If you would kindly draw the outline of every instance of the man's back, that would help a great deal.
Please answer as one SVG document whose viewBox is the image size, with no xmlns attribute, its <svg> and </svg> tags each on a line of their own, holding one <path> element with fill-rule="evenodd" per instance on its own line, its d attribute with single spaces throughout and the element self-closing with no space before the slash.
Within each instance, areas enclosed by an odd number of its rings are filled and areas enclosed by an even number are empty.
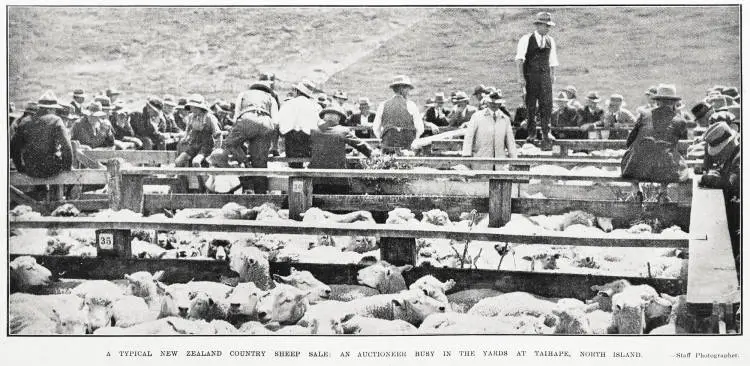
<svg viewBox="0 0 750 366">
<path fill-rule="evenodd" d="M 253 106 L 263 110 L 273 118 L 275 118 L 279 108 L 276 98 L 273 95 L 261 90 L 253 89 L 240 93 L 236 106 L 235 116 L 238 117 L 244 111 Z"/>
<path fill-rule="evenodd" d="M 37 115 L 23 121 L 19 126 L 11 142 L 11 156 L 15 165 L 19 170 L 30 176 L 44 178 L 56 175 L 63 170 L 69 170 L 72 163 L 72 152 L 70 140 L 68 133 L 61 118 L 52 113 Z"/>
</svg>

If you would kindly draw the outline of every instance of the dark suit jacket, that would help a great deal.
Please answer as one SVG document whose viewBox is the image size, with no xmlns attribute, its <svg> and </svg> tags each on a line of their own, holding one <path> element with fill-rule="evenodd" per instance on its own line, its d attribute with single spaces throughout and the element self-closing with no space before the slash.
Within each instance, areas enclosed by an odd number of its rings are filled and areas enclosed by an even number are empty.
<svg viewBox="0 0 750 366">
<path fill-rule="evenodd" d="M 436 118 L 436 112 L 435 107 L 430 107 L 425 113 L 423 118 L 425 122 L 429 122 L 441 127 L 448 126 L 449 124 L 447 117 L 450 113 L 450 110 L 442 108 L 442 114 L 441 118 Z"/>
<path fill-rule="evenodd" d="M 361 120 L 361 113 L 357 112 L 350 116 L 342 125 L 347 126 L 360 126 L 362 121 Z M 372 138 L 372 131 L 355 131 L 356 137 L 361 138 Z M 370 113 L 367 118 L 367 122 L 373 123 L 375 118 L 375 113 Z"/>
</svg>

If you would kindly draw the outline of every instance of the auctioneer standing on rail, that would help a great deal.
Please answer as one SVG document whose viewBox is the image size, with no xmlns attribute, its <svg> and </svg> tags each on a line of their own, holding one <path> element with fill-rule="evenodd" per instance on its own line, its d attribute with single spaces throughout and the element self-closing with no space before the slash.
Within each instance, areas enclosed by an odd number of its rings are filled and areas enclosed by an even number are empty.
<svg viewBox="0 0 750 366">
<path fill-rule="evenodd" d="M 551 15 L 547 12 L 538 13 L 534 22 L 536 28 L 535 32 L 522 36 L 518 43 L 516 57 L 518 80 L 526 96 L 525 101 L 528 116 L 527 129 L 529 133 L 527 140 L 533 142 L 536 136 L 536 122 L 537 108 L 541 122 L 543 140 L 542 145 L 542 150 L 550 150 L 552 137 L 550 131 L 550 122 L 552 110 L 552 85 L 555 80 L 555 69 L 558 65 L 556 46 L 554 40 L 548 34 L 551 27 L 555 25 L 551 20 Z"/>
<path fill-rule="evenodd" d="M 393 153 L 402 149 L 409 149 L 414 139 L 422 134 L 424 129 L 424 124 L 420 117 L 420 113 L 418 108 L 414 102 L 407 99 L 410 91 L 414 88 L 408 77 L 401 75 L 395 77 L 389 87 L 394 91 L 395 95 L 390 99 L 380 104 L 377 110 L 375 119 L 373 125 L 373 131 L 376 136 L 382 139 L 382 152 Z"/>
</svg>

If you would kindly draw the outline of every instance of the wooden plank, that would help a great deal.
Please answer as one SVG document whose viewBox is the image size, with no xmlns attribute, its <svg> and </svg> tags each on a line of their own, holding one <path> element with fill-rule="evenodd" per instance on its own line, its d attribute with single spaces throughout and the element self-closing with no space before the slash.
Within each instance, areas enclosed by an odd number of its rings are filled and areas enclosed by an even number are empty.
<svg viewBox="0 0 750 366">
<path fill-rule="evenodd" d="M 92 160 L 97 161 L 106 161 L 112 159 L 120 158 L 131 164 L 172 164 L 176 159 L 177 155 L 176 151 L 148 150 L 91 150 L 87 151 L 83 151 L 82 154 Z"/>
<path fill-rule="evenodd" d="M 438 196 L 406 195 L 313 195 L 313 206 L 326 210 L 347 211 L 355 211 L 360 210 L 380 212 L 387 212 L 399 207 L 405 207 L 410 209 L 419 217 L 421 213 L 433 209 L 440 209 L 447 212 L 452 220 L 457 220 L 462 212 L 470 212 L 473 208 L 481 212 L 488 212 L 488 197 L 460 196 Z"/>
<path fill-rule="evenodd" d="M 10 227 L 29 228 L 77 228 L 165 230 L 223 232 L 254 232 L 284 234 L 353 236 L 407 237 L 412 238 L 444 238 L 448 239 L 493 241 L 517 243 L 607 247 L 646 247 L 687 248 L 688 239 L 667 239 L 651 234 L 627 235 L 604 234 L 592 235 L 582 238 L 574 234 L 561 232 L 525 233 L 521 234 L 509 233 L 504 229 L 486 228 L 475 228 L 470 231 L 448 227 L 421 226 L 417 227 L 389 224 L 371 224 L 362 222 L 347 224 L 330 223 L 272 222 L 260 222 L 249 220 L 195 219 L 176 220 L 172 219 L 162 220 L 147 218 L 117 220 L 94 218 L 89 217 L 72 218 L 45 217 L 10 221 Z"/>
<path fill-rule="evenodd" d="M 511 215 L 511 205 L 512 183 L 504 180 L 490 179 L 489 186 L 489 227 L 494 228 L 501 227 L 510 221 Z"/>
<path fill-rule="evenodd" d="M 163 208 L 171 210 L 187 208 L 221 208 L 226 204 L 232 202 L 239 204 L 246 207 L 255 207 L 267 202 L 271 202 L 282 208 L 288 207 L 287 202 L 287 195 L 256 194 L 252 195 L 212 194 L 144 194 L 144 212 L 153 213 L 162 212 Z"/>
<path fill-rule="evenodd" d="M 110 208 L 108 199 L 98 199 L 90 200 L 84 199 L 86 200 L 69 200 L 57 201 L 39 202 L 34 210 L 44 214 L 48 214 L 55 210 L 58 207 L 64 204 L 71 204 L 81 211 L 88 212 L 97 211 Z"/>
<path fill-rule="evenodd" d="M 313 205 L 313 179 L 302 177 L 292 177 L 289 179 L 288 196 L 289 218 L 295 220 L 301 220 L 302 218 L 301 214 L 307 211 Z"/>
<path fill-rule="evenodd" d="M 403 273 L 407 284 L 411 284 L 422 276 L 430 274 L 442 281 L 453 279 L 456 283 L 452 292 L 475 288 L 495 288 L 504 292 L 525 291 L 542 296 L 557 298 L 576 298 L 582 300 L 591 298 L 594 294 L 589 288 L 593 285 L 600 285 L 619 279 L 626 279 L 633 284 L 649 284 L 659 292 L 676 296 L 684 293 L 684 285 L 681 280 L 667 279 L 541 272 L 475 270 L 466 270 L 447 268 L 418 267 Z M 86 258 L 66 256 L 35 256 L 37 261 L 55 273 L 70 279 L 90 279 L 115 280 L 122 279 L 123 274 L 141 271 L 155 272 L 161 270 L 165 272 L 161 282 L 168 284 L 192 281 L 219 281 L 222 276 L 232 277 L 233 273 L 229 270 L 227 262 L 210 260 L 97 258 Z M 310 271 L 317 279 L 329 284 L 357 284 L 357 274 L 364 266 L 354 265 L 282 262 L 270 262 L 270 270 L 271 274 L 288 275 L 293 267 L 301 271 Z M 11 261 L 20 255 L 11 255 Z"/>
<path fill-rule="evenodd" d="M 107 166 L 107 184 L 109 199 L 109 207 L 113 210 L 118 211 L 123 207 L 122 194 L 125 188 L 123 185 L 121 171 L 124 160 L 120 158 L 109 159 Z"/>
<path fill-rule="evenodd" d="M 17 188 L 13 186 L 9 186 L 10 192 L 10 196 L 11 202 L 14 202 L 18 204 L 25 205 L 29 206 L 33 208 L 39 204 L 39 202 L 30 197 L 23 192 Z"/>
<path fill-rule="evenodd" d="M 593 200 L 622 200 L 628 193 L 632 191 L 632 186 L 626 186 L 602 185 L 598 184 L 590 185 L 575 185 L 553 184 L 545 182 L 538 184 L 520 184 L 520 192 L 530 195 L 540 193 L 547 198 L 570 199 L 574 199 L 589 198 Z M 689 185 L 684 184 L 672 185 L 668 188 L 668 195 L 673 202 L 686 203 L 691 202 L 692 192 Z"/>
<path fill-rule="evenodd" d="M 408 264 L 412 265 L 416 265 L 417 256 L 416 239 L 412 238 L 390 237 L 383 237 L 380 241 L 380 251 L 381 259 L 395 265 L 399 266 Z"/>
<path fill-rule="evenodd" d="M 721 304 L 730 303 L 735 304 L 740 302 L 740 291 L 727 223 L 723 192 L 718 189 L 708 189 L 697 187 L 701 176 L 695 176 L 693 183 L 693 190 L 692 211 L 690 223 L 691 234 L 699 236 L 689 240 L 688 282 L 687 301 L 690 306 L 705 307 L 717 303 Z M 699 239 L 702 235 L 706 239 Z"/>
<path fill-rule="evenodd" d="M 142 213 L 143 207 L 143 181 L 145 177 L 144 175 L 122 175 L 122 185 L 123 189 L 121 191 L 121 207 L 124 209 L 128 209 L 134 212 Z"/>
<path fill-rule="evenodd" d="M 75 170 L 62 172 L 56 176 L 48 178 L 34 178 L 18 172 L 10 172 L 9 184 L 15 186 L 53 185 L 73 185 L 82 183 L 95 185 L 100 184 L 106 184 L 107 180 L 107 174 L 105 169 L 85 169 L 83 170 Z"/>
</svg>

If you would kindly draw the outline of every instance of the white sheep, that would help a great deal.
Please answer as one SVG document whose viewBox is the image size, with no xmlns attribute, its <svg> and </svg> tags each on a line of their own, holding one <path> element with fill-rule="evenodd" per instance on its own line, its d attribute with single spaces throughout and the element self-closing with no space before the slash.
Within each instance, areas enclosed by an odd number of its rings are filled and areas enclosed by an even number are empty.
<svg viewBox="0 0 750 366">
<path fill-rule="evenodd" d="M 557 305 L 553 302 L 525 292 L 512 292 L 493 297 L 482 299 L 467 312 L 469 314 L 489 317 L 498 316 L 511 316 L 528 315 L 544 319 L 544 324 L 549 327 L 555 326 L 557 319 L 552 313 Z"/>
<path fill-rule="evenodd" d="M 283 284 L 277 284 L 273 289 L 263 294 L 260 299 L 257 306 L 257 311 L 258 319 L 263 323 L 276 322 L 282 325 L 294 325 L 302 318 L 310 305 L 307 299 L 308 293 L 291 286 Z"/>
<path fill-rule="evenodd" d="M 232 323 L 236 325 L 241 324 L 250 320 L 257 320 L 257 308 L 259 300 L 263 293 L 253 282 L 240 283 L 231 289 L 224 301 L 229 305 L 227 319 Z"/>
<path fill-rule="evenodd" d="M 203 320 L 207 321 L 220 320 L 225 320 L 228 316 L 228 306 L 224 300 L 224 296 L 219 297 L 215 297 L 205 291 L 190 292 L 189 297 L 191 301 L 188 313 L 188 319 L 195 320 Z"/>
<path fill-rule="evenodd" d="M 359 285 L 337 284 L 332 284 L 328 286 L 331 288 L 331 293 L 328 300 L 333 300 L 346 302 L 361 298 L 377 295 L 381 293 L 377 289 L 365 286 Z"/>
<path fill-rule="evenodd" d="M 417 328 L 413 325 L 403 320 L 398 319 L 394 320 L 388 320 L 366 317 L 356 315 L 344 320 L 341 326 L 344 334 L 380 335 L 396 335 L 417 334 Z"/>
<path fill-rule="evenodd" d="M 465 313 L 480 301 L 485 298 L 497 296 L 504 293 L 490 288 L 478 288 L 476 289 L 469 289 L 456 292 L 447 295 L 447 299 L 451 306 L 452 310 L 461 313 Z"/>
<path fill-rule="evenodd" d="M 86 310 L 82 300 L 78 296 L 68 294 L 60 295 L 34 295 L 22 293 L 14 293 L 8 297 L 8 330 L 10 334 L 44 335 L 59 334 L 85 334 L 87 320 L 85 314 Z"/>
<path fill-rule="evenodd" d="M 690 327 L 691 317 L 687 308 L 687 299 L 686 295 L 680 295 L 675 297 L 665 294 L 660 295 L 672 303 L 672 309 L 667 324 L 662 325 L 651 330 L 648 334 L 685 334 Z"/>
<path fill-rule="evenodd" d="M 455 286 L 455 282 L 453 279 L 443 282 L 431 275 L 425 275 L 417 280 L 409 286 L 409 290 L 415 290 L 423 292 L 427 296 L 444 303 L 448 303 L 448 299 L 445 294 L 445 293 L 449 291 Z"/>
<path fill-rule="evenodd" d="M 25 292 L 37 287 L 48 286 L 52 281 L 52 273 L 45 267 L 37 263 L 35 258 L 28 256 L 20 256 L 10 262 L 10 276 L 9 281 L 11 293 L 18 292 Z"/>
<path fill-rule="evenodd" d="M 252 282 L 262 290 L 268 290 L 270 283 L 270 276 L 268 255 L 255 247 L 239 247 L 232 250 L 230 254 L 230 269 L 238 273 L 240 282 Z"/>
<path fill-rule="evenodd" d="M 447 313 L 436 313 L 431 315 L 426 318 L 419 328 L 419 333 L 428 334 L 541 334 L 550 333 L 549 329 L 538 318 L 531 316 L 501 317 L 488 317 L 477 315 L 449 312 Z"/>
<path fill-rule="evenodd" d="M 613 317 L 613 327 L 618 334 L 643 334 L 646 327 L 645 311 L 644 310 L 645 306 L 644 301 L 641 297 L 641 293 L 637 291 L 629 291 L 626 289 L 621 292 L 616 294 L 612 297 Z"/>
<path fill-rule="evenodd" d="M 379 262 L 362 269 L 358 272 L 357 279 L 358 283 L 378 290 L 382 294 L 388 294 L 395 293 L 407 289 L 402 273 L 410 270 L 414 267 L 410 265 L 398 266 L 392 265 L 384 261 Z"/>
<path fill-rule="evenodd" d="M 304 292 L 309 292 L 307 298 L 311 305 L 329 299 L 331 295 L 331 288 L 327 285 L 313 276 L 311 272 L 307 271 L 300 271 L 293 267 L 290 270 L 290 275 L 286 276 L 276 274 L 272 275 L 275 282 L 290 285 L 299 289 Z"/>
</svg>

